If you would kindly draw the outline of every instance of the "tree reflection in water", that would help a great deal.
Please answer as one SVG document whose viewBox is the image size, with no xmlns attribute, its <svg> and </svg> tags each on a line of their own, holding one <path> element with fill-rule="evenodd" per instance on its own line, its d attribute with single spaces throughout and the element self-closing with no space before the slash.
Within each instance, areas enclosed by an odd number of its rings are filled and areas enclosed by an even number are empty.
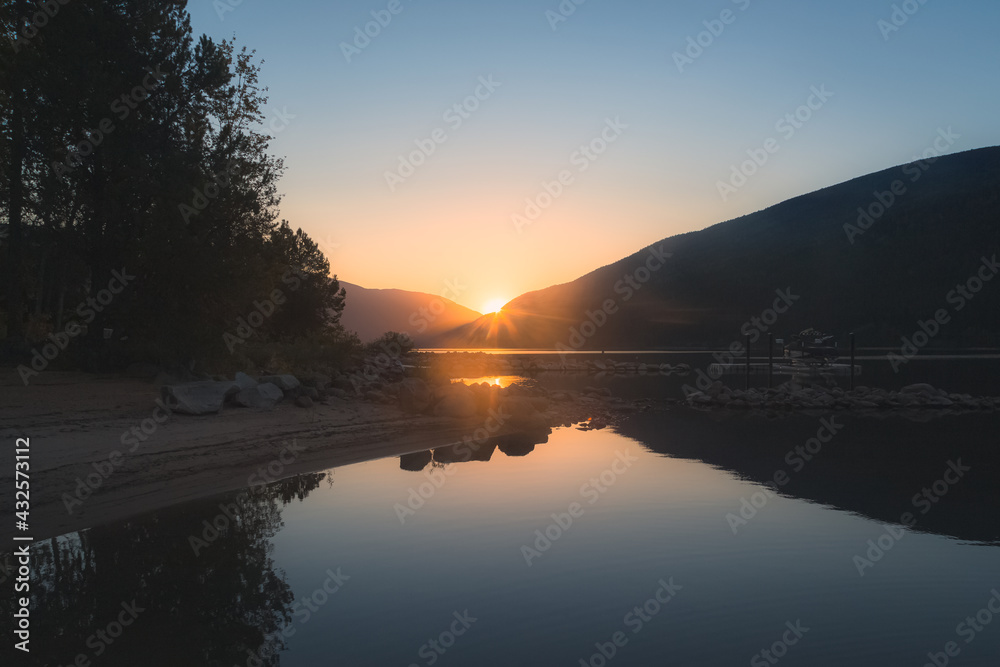
<svg viewBox="0 0 1000 667">
<path fill-rule="evenodd" d="M 295 500 L 301 501 L 325 479 L 326 472 L 298 476 L 255 490 L 236 505 L 235 516 L 212 543 L 195 554 L 188 537 L 204 535 L 205 523 L 220 515 L 220 503 L 234 503 L 239 494 L 197 501 L 143 517 L 46 540 L 32 546 L 31 654 L 20 654 L 32 665 L 71 665 L 80 653 L 96 665 L 195 665 L 218 666 L 246 665 L 251 652 L 264 654 L 259 663 L 252 659 L 250 664 L 277 667 L 280 661 L 269 635 L 279 632 L 291 619 L 292 592 L 282 571 L 274 566 L 272 537 L 283 527 L 281 508 Z M 96 633 L 107 630 L 131 601 L 144 611 L 116 639 L 106 633 L 109 645 Z M 5 617 L 11 624 L 14 598 L 4 595 Z M 12 626 L 4 634 L 13 637 Z"/>
</svg>

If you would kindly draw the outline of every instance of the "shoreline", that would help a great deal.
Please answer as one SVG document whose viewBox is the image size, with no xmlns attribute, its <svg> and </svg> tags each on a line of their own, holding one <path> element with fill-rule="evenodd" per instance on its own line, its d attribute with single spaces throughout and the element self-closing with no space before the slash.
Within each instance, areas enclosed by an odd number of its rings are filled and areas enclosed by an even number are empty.
<svg viewBox="0 0 1000 667">
<path fill-rule="evenodd" d="M 160 391 L 151 382 L 118 376 L 95 376 L 51 371 L 27 387 L 7 382 L 0 384 L 0 403 L 6 407 L 0 418 L 0 441 L 11 446 L 18 437 L 30 437 L 30 535 L 38 541 L 193 500 L 310 472 L 457 444 L 483 424 L 478 417 L 463 420 L 408 414 L 394 406 L 332 398 L 307 410 L 285 401 L 269 411 L 229 408 L 210 416 L 169 415 L 143 442 L 134 437 L 142 422 L 154 416 Z M 0 484 L 13 489 L 14 465 L 0 469 Z M 4 512 L 14 512 L 13 494 L 5 494 L 0 504 Z M 0 538 L 11 539 L 11 526 L 0 527 Z"/>
<path fill-rule="evenodd" d="M 31 438 L 31 479 L 30 536 L 39 541 L 215 495 L 351 464 L 447 447 L 484 433 L 484 413 L 463 417 L 413 414 L 377 390 L 378 400 L 328 397 L 305 410 L 286 399 L 270 410 L 228 407 L 213 415 L 192 416 L 166 412 L 156 383 L 117 374 L 102 375 L 48 371 L 26 388 L 5 372 L 0 383 L 0 442 L 13 444 L 17 437 Z M 877 403 L 841 391 L 838 396 L 783 394 L 774 390 L 730 390 L 717 382 L 707 391 L 689 395 L 688 400 L 654 399 L 624 400 L 605 390 L 557 391 L 515 395 L 508 399 L 529 413 L 512 417 L 502 430 L 489 429 L 490 436 L 546 434 L 559 425 L 584 430 L 605 428 L 627 415 L 652 409 L 679 409 L 774 418 L 793 413 L 849 412 L 876 417 L 897 417 L 921 421 L 953 413 L 978 411 L 959 408 L 927 385 L 927 400 L 898 401 L 896 393 L 871 392 Z M 14 465 L 0 468 L 0 484 L 14 486 Z M 12 493 L 0 499 L 0 509 L 14 513 L 14 499 Z M 1000 399 L 987 399 L 978 409 L 1000 409 Z M 0 528 L 0 538 L 12 538 L 12 524 Z M 541 402 L 537 410 L 525 404 Z"/>
</svg>

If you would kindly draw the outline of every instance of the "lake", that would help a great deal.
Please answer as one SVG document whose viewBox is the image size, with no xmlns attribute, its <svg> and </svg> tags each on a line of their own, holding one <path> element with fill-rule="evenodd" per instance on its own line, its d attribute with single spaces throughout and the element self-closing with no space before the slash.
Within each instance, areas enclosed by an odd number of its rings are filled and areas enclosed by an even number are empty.
<svg viewBox="0 0 1000 667">
<path fill-rule="evenodd" d="M 612 430 L 555 429 L 543 443 L 495 442 L 467 461 L 450 447 L 300 476 L 238 494 L 207 499 L 35 544 L 34 632 L 36 664 L 70 665 L 82 655 L 96 665 L 466 666 L 555 665 L 924 665 L 947 658 L 952 665 L 996 665 L 1000 647 L 1000 495 L 996 413 L 933 417 L 919 423 L 892 416 L 794 415 L 779 419 L 678 409 L 635 415 Z"/>
</svg>

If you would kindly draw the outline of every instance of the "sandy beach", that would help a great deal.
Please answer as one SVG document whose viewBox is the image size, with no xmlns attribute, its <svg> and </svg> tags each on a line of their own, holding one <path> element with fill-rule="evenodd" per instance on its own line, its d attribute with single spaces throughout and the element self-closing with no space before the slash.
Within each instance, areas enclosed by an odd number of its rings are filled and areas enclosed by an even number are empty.
<svg viewBox="0 0 1000 667">
<path fill-rule="evenodd" d="M 198 498 L 308 472 L 457 443 L 481 425 L 481 419 L 459 420 L 407 414 L 394 406 L 334 398 L 305 410 L 285 401 L 269 412 L 228 407 L 217 415 L 196 417 L 174 414 L 168 416 L 158 407 L 159 389 L 150 381 L 79 373 L 45 372 L 25 387 L 13 372 L 5 371 L 0 384 L 0 439 L 9 451 L 18 438 L 30 438 L 31 534 L 36 540 L 75 531 Z M 14 468 L 12 463 L 0 469 L 0 484 L 13 489 Z M 5 514 L 13 511 L 13 497 L 5 496 L 1 502 Z M 10 527 L 3 526 L 0 536 L 9 539 Z"/>
</svg>

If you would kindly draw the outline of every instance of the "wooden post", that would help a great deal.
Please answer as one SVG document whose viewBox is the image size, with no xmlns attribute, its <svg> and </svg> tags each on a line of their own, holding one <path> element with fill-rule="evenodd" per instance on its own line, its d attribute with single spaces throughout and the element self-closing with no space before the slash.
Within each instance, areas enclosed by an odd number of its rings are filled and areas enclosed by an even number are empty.
<svg viewBox="0 0 1000 667">
<path fill-rule="evenodd" d="M 850 337 L 850 389 L 853 391 L 855 387 L 855 334 L 851 332 Z"/>
<path fill-rule="evenodd" d="M 746 337 L 746 372 L 745 389 L 749 391 L 750 385 L 751 361 L 750 350 L 750 337 L 748 334 Z"/>
<path fill-rule="evenodd" d="M 768 333 L 768 388 L 772 388 L 773 360 L 773 333 Z"/>
</svg>

